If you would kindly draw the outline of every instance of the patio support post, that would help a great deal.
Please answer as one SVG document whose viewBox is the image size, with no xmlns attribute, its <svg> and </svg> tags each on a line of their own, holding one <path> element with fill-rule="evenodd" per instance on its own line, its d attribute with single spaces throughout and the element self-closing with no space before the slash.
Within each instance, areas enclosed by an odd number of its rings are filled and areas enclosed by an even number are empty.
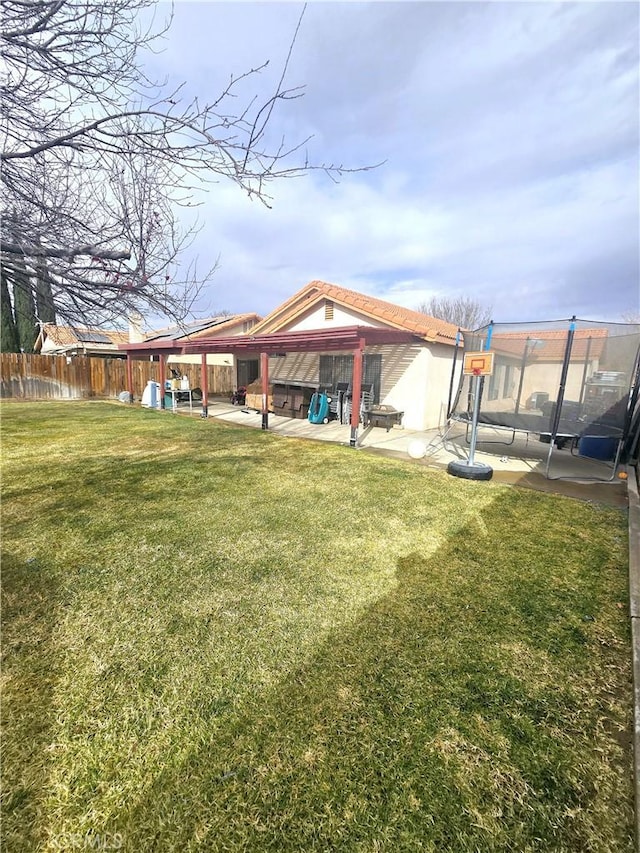
<svg viewBox="0 0 640 853">
<path fill-rule="evenodd" d="M 208 416 L 208 376 L 207 357 L 206 353 L 202 353 L 201 358 L 201 378 L 202 400 L 202 406 L 201 417 L 205 420 Z"/>
<path fill-rule="evenodd" d="M 133 360 L 131 352 L 127 352 L 127 362 L 126 366 L 127 372 L 127 381 L 128 391 L 130 395 L 130 402 L 133 403 L 134 390 L 133 373 Z"/>
<path fill-rule="evenodd" d="M 268 359 L 268 353 L 264 352 L 261 352 L 260 357 L 260 368 L 262 388 L 262 430 L 268 430 L 268 392 L 269 382 Z"/>
<path fill-rule="evenodd" d="M 353 361 L 352 394 L 351 416 L 350 447 L 357 447 L 358 431 L 358 427 L 360 420 L 360 403 L 362 391 L 363 365 L 363 353 L 365 342 L 361 337 L 357 348 L 354 350 Z"/>
<path fill-rule="evenodd" d="M 159 376 L 158 381 L 160 385 L 160 408 L 163 409 L 165 408 L 165 395 L 164 391 L 165 387 L 166 369 L 166 359 L 163 354 L 159 354 Z"/>
</svg>

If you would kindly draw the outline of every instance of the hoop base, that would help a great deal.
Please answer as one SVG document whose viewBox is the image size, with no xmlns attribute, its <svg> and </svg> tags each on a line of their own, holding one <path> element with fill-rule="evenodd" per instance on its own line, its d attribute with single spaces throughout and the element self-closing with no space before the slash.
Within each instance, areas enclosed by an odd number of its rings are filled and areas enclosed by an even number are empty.
<svg viewBox="0 0 640 853">
<path fill-rule="evenodd" d="M 493 474 L 493 469 L 489 466 L 482 463 L 475 462 L 472 464 L 462 461 L 454 460 L 448 464 L 447 471 L 450 475 L 469 480 L 487 481 L 492 479 Z"/>
</svg>

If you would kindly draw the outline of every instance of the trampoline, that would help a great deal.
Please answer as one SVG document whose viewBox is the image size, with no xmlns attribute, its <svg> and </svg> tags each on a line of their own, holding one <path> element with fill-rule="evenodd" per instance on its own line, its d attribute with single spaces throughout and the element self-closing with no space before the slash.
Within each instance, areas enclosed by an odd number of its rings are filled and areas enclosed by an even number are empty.
<svg viewBox="0 0 640 853">
<path fill-rule="evenodd" d="M 494 323 L 458 336 L 451 375 L 448 420 L 471 424 L 475 390 L 479 396 L 478 428 L 492 427 L 493 443 L 511 444 L 519 431 L 549 445 L 544 475 L 552 480 L 552 463 L 555 450 L 568 450 L 575 455 L 602 462 L 609 471 L 603 480 L 614 480 L 619 462 L 627 461 L 632 448 L 637 447 L 640 424 L 639 388 L 640 380 L 640 325 L 574 319 L 532 323 L 502 324 Z M 461 371 L 462 354 L 487 350 L 494 353 L 494 372 L 476 382 Z M 494 437 L 505 432 L 504 442 Z"/>
</svg>

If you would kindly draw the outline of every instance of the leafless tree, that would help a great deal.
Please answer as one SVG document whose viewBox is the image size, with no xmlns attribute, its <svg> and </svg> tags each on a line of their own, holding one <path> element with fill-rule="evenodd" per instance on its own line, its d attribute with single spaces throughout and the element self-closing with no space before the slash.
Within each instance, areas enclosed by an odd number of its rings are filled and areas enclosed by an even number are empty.
<svg viewBox="0 0 640 853">
<path fill-rule="evenodd" d="M 2 0 L 1 38 L 6 71 L 2 83 L 2 168 L 3 202 L 0 251 L 3 269 L 8 282 L 24 267 L 34 277 L 45 259 L 58 315 L 69 321 L 113 321 L 133 311 L 151 309 L 179 320 L 187 316 L 200 287 L 212 271 L 177 273 L 180 254 L 193 236 L 193 222 L 181 230 L 180 206 L 192 206 L 196 189 L 226 178 L 268 206 L 272 182 L 319 168 L 334 177 L 351 170 L 336 164 L 311 164 L 303 154 L 306 140 L 290 146 L 283 141 L 270 148 L 267 132 L 277 104 L 302 96 L 302 88 L 285 88 L 285 75 L 297 33 L 293 37 L 279 82 L 269 97 L 239 102 L 242 87 L 264 69 L 263 65 L 231 78 L 214 99 L 204 104 L 184 97 L 184 86 L 171 90 L 145 76 L 141 57 L 170 26 L 170 20 L 158 25 L 153 14 L 156 0 Z"/>
<path fill-rule="evenodd" d="M 476 300 L 466 297 L 454 297 L 450 298 L 433 296 L 427 301 L 419 304 L 416 310 L 427 315 L 445 320 L 466 330 L 474 330 L 486 325 L 492 320 L 492 306 L 484 306 Z"/>
</svg>

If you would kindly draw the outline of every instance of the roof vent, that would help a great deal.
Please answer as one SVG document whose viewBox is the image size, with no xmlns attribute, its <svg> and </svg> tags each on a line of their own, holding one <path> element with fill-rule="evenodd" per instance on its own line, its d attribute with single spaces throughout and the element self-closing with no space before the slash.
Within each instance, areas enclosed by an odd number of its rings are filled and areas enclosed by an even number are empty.
<svg viewBox="0 0 640 853">
<path fill-rule="evenodd" d="M 334 316 L 334 302 L 329 300 L 325 300 L 325 320 L 333 320 Z"/>
</svg>

